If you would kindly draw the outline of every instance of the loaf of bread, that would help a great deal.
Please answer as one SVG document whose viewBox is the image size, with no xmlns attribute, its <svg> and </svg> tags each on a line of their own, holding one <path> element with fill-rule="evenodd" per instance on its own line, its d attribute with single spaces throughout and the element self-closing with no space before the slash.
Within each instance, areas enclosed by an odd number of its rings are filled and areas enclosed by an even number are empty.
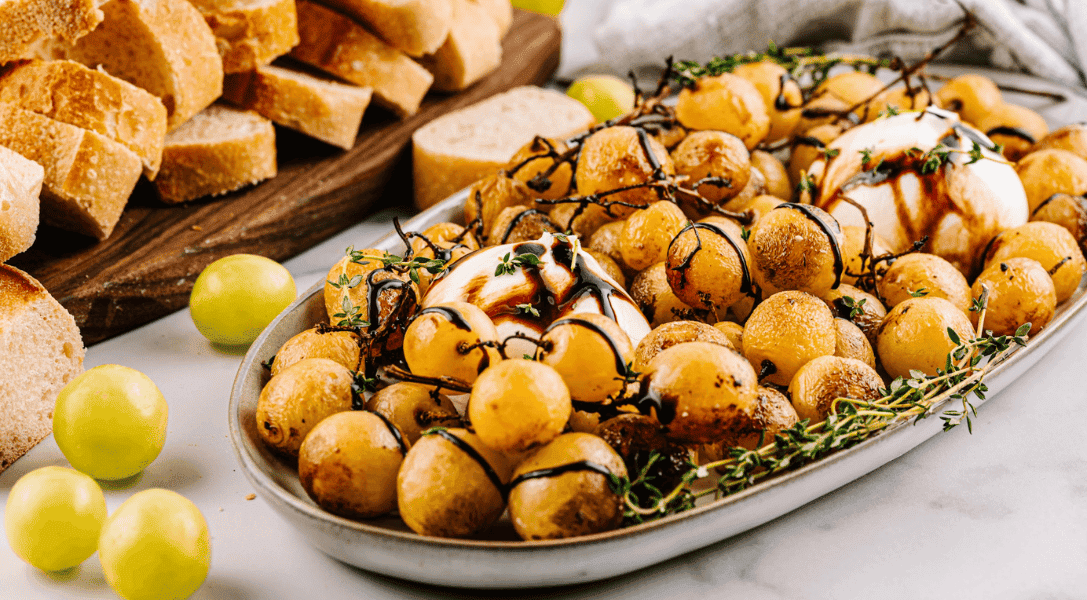
<svg viewBox="0 0 1087 600">
<path fill-rule="evenodd" d="M 56 38 L 68 41 L 73 41 L 94 29 L 103 19 L 103 12 L 98 9 L 95 0 L 2 0 L 0 4 L 0 63 L 24 57 L 35 43 Z"/>
<path fill-rule="evenodd" d="M 585 106 L 562 93 L 531 86 L 517 88 L 433 120 L 413 134 L 413 172 L 415 205 L 424 209 L 504 166 L 519 149 L 533 140 L 536 135 L 552 138 L 566 138 L 595 125 L 595 119 Z"/>
<path fill-rule="evenodd" d="M 328 78 L 292 67 L 267 65 L 248 72 L 228 75 L 224 82 L 224 99 L 239 107 L 252 110 L 280 125 L 296 130 L 333 145 L 348 149 L 352 147 L 371 96 L 371 89 L 339 83 Z"/>
<path fill-rule="evenodd" d="M 142 165 L 140 158 L 125 146 L 97 133 L 24 110 L 10 103 L 0 103 L 0 144 L 40 164 L 45 171 L 41 200 L 41 222 L 102 239 L 111 234 L 141 173 Z"/>
<path fill-rule="evenodd" d="M 359 86 L 372 88 L 375 101 L 402 116 L 410 116 L 416 112 L 433 79 L 430 73 L 403 53 L 385 43 L 349 17 L 308 0 L 299 0 L 297 4 L 300 42 L 291 52 L 291 56 Z"/>
<path fill-rule="evenodd" d="M 234 73 L 246 71 L 271 63 L 274 58 L 285 54 L 299 42 L 295 0 L 190 0 L 202 14 L 215 36 L 225 73 Z"/>
<path fill-rule="evenodd" d="M 29 248 L 34 242 L 39 221 L 40 205 L 39 201 L 44 175 L 43 167 L 5 147 L 0 146 L 0 262 L 4 262 Z"/>
<path fill-rule="evenodd" d="M 84 348 L 79 331 L 73 318 L 33 277 L 11 266 L 0 265 L 0 471 L 4 470 L 51 432 L 52 418 L 57 396 L 66 384 L 83 371 Z"/>
<path fill-rule="evenodd" d="M 138 87 L 99 70 L 94 70 L 73 61 L 49 61 L 32 60 L 13 63 L 0 70 L 0 102 L 8 102 L 35 113 L 106 136 L 126 146 L 141 158 L 146 176 L 153 180 L 158 170 L 167 123 L 166 109 L 157 97 Z"/>
<path fill-rule="evenodd" d="M 470 0 L 449 0 L 453 13 L 449 35 L 440 48 L 432 54 L 422 58 L 421 62 L 434 76 L 433 89 L 446 92 L 455 92 L 465 89 L 498 67 L 501 62 L 502 52 L 501 42 L 502 34 L 492 16 L 479 4 Z"/>
<path fill-rule="evenodd" d="M 219 104 L 214 104 L 195 116 L 183 125 L 167 135 L 159 174 L 154 183 L 162 200 L 167 203 L 178 203 L 206 196 L 220 195 L 263 180 L 275 176 L 277 171 L 274 127 L 270 121 L 251 111 L 240 110 Z"/>
<path fill-rule="evenodd" d="M 321 0 L 325 4 L 355 18 L 364 23 L 388 44 L 409 55 L 417 57 L 432 53 L 440 47 L 448 34 L 452 15 L 450 0 Z"/>
<path fill-rule="evenodd" d="M 144 89 L 161 99 L 167 111 L 169 129 L 174 129 L 212 103 L 222 92 L 223 65 L 216 46 L 216 39 L 200 12 L 186 0 L 110 0 L 102 6 L 105 18 L 97 28 L 71 45 L 52 48 L 52 56 L 62 56 L 90 66 L 101 66 L 106 72 Z"/>
</svg>

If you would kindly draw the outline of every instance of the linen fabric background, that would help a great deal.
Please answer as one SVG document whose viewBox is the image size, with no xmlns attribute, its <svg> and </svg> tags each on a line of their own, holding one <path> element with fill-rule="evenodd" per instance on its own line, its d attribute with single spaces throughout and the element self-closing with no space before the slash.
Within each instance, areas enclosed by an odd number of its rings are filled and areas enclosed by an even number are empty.
<svg viewBox="0 0 1087 600">
<path fill-rule="evenodd" d="M 568 0 L 561 18 L 564 30 L 563 60 L 557 77 L 570 80 L 580 74 L 606 72 L 624 75 L 631 69 L 644 76 L 659 70 L 664 58 L 705 61 L 714 56 L 765 48 L 770 40 L 780 45 L 811 45 L 830 50 L 886 56 L 898 55 L 911 62 L 958 33 L 965 7 L 976 16 L 978 24 L 969 37 L 941 59 L 946 62 L 987 65 L 1005 69 L 1023 71 L 1075 87 L 1087 86 L 1087 0 Z"/>
</svg>

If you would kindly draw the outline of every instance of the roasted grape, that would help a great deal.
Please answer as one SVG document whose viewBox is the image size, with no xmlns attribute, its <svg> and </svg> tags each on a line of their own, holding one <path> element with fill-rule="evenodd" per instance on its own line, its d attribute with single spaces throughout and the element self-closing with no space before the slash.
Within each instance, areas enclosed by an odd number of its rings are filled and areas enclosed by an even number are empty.
<svg viewBox="0 0 1087 600">
<path fill-rule="evenodd" d="M 747 246 L 740 236 L 730 232 L 727 227 L 710 222 L 688 225 L 674 239 L 668 249 L 666 264 L 668 282 L 675 294 L 685 303 L 696 308 L 718 312 L 723 315 L 726 308 L 736 303 L 746 294 L 753 294 Z"/>
<path fill-rule="evenodd" d="M 675 321 L 657 326 L 640 341 L 634 352 L 634 369 L 639 372 L 645 370 L 652 359 L 664 351 L 679 344 L 698 341 L 720 345 L 731 349 L 738 350 L 724 333 L 712 326 L 697 321 Z"/>
<path fill-rule="evenodd" d="M 839 398 L 849 398 L 859 400 L 876 400 L 883 396 L 883 381 L 873 367 L 859 360 L 834 356 L 823 356 L 808 362 L 796 374 L 789 386 L 789 391 L 798 417 L 816 423 L 825 420 L 835 407 L 835 400 Z"/>
<path fill-rule="evenodd" d="M 984 255 L 984 263 L 986 268 L 997 262 L 1016 257 L 1029 258 L 1036 260 L 1045 268 L 1052 278 L 1056 289 L 1057 303 L 1069 299 L 1079 286 L 1087 265 L 1075 239 L 1067 230 L 1056 224 L 1036 221 L 1002 232 L 991 241 Z"/>
<path fill-rule="evenodd" d="M 729 72 L 716 76 L 699 79 L 692 88 L 683 88 L 678 97 L 676 107 L 676 115 L 682 126 L 695 130 L 713 130 L 726 132 L 742 140 L 748 149 L 752 149 L 765 139 L 769 133 L 771 120 L 759 91 L 750 81 Z"/>
<path fill-rule="evenodd" d="M 779 385 L 788 385 L 794 374 L 805 364 L 816 357 L 835 354 L 837 336 L 833 315 L 825 303 L 808 293 L 796 291 L 787 291 L 774 294 L 755 307 L 745 325 L 743 340 L 743 354 L 760 372 L 760 378 Z"/>
<path fill-rule="evenodd" d="M 698 131 L 687 136 L 671 154 L 678 175 L 688 177 L 683 186 L 694 189 L 705 198 L 719 205 L 736 196 L 747 185 L 751 170 L 750 156 L 743 142 L 735 136 L 719 131 Z M 694 186 L 704 180 L 700 185 Z"/>
<path fill-rule="evenodd" d="M 964 312 L 970 308 L 970 289 L 966 279 L 951 263 L 933 254 L 913 253 L 895 259 L 886 272 L 878 281 L 878 290 L 889 308 L 911 298 L 923 296 L 944 298 Z"/>
<path fill-rule="evenodd" d="M 572 409 L 570 393 L 562 377 L 554 368 L 534 361 L 519 359 L 509 359 L 496 364 L 481 373 L 473 385 L 468 408 L 468 419 L 482 442 L 490 447 L 503 452 L 524 452 L 547 443 L 559 435 L 569 419 Z"/>
<path fill-rule="evenodd" d="M 403 349 L 405 359 L 412 373 L 426 377 L 449 377 L 467 384 L 474 382 L 479 374 L 502 358 L 497 348 L 498 333 L 491 319 L 477 306 L 464 302 L 450 302 L 429 307 L 420 311 L 407 328 Z"/>
<path fill-rule="evenodd" d="M 620 250 L 624 261 L 630 268 L 641 271 L 654 264 L 665 260 L 669 251 L 669 245 L 673 239 L 684 227 L 687 222 L 687 218 L 679 207 L 672 202 L 660 201 L 628 217 L 620 236 Z"/>
<path fill-rule="evenodd" d="M 1010 258 L 992 264 L 982 272 L 973 284 L 972 291 L 974 298 L 980 300 L 983 287 L 988 288 L 984 327 L 997 335 L 1013 335 L 1021 324 L 1030 324 L 1029 335 L 1035 335 L 1051 320 L 1057 303 L 1054 282 L 1041 264 L 1031 258 Z M 978 323 L 980 312 L 972 312 L 971 316 L 975 327 Z"/>
<path fill-rule="evenodd" d="M 963 311 L 943 298 L 920 297 L 907 300 L 894 307 L 888 314 L 879 328 L 876 350 L 882 364 L 891 377 L 910 377 L 910 370 L 917 370 L 929 376 L 936 376 L 937 370 L 945 368 L 947 357 L 958 344 L 948 334 L 949 329 L 954 331 L 960 340 L 973 339 L 973 329 L 969 319 Z"/>
<path fill-rule="evenodd" d="M 766 214 L 752 228 L 748 243 L 752 256 L 753 277 L 766 295 L 786 290 L 799 290 L 820 296 L 839 285 L 844 267 L 841 252 L 842 233 L 837 221 L 822 210 L 809 205 L 785 203 Z"/>
<path fill-rule="evenodd" d="M 625 383 L 629 372 L 628 366 L 634 359 L 634 349 L 627 335 L 614 320 L 599 314 L 587 313 L 577 313 L 553 322 L 542 335 L 536 360 L 554 368 L 563 379 L 573 400 L 592 403 L 602 402 L 617 395 L 627 387 Z M 594 365 L 590 370 L 585 365 Z"/>
</svg>

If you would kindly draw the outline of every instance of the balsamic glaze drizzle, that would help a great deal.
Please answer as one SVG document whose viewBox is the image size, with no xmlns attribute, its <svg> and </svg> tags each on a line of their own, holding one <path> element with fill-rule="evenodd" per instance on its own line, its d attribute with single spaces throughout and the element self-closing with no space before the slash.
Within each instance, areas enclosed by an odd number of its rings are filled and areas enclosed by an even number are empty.
<svg viewBox="0 0 1087 600">
<path fill-rule="evenodd" d="M 377 269 L 370 272 L 367 277 L 368 291 L 368 322 L 367 331 L 373 332 L 379 325 L 381 309 L 379 302 L 381 292 L 387 289 L 396 290 L 401 290 L 408 287 L 408 283 L 402 280 L 392 277 L 376 282 L 374 280 L 374 276 L 381 272 L 389 273 L 384 269 Z"/>
<path fill-rule="evenodd" d="M 586 460 L 582 460 L 554 467 L 541 469 L 524 473 L 514 478 L 509 484 L 508 489 L 511 490 L 522 482 L 532 479 L 556 477 L 566 473 L 591 471 L 608 477 L 612 474 L 610 470 L 600 464 Z"/>
<path fill-rule="evenodd" d="M 413 320 L 424 314 L 440 314 L 444 316 L 455 326 L 459 329 L 466 331 L 471 331 L 471 327 L 461 313 L 457 310 L 451 307 L 443 306 L 433 306 L 420 310 L 413 319 Z"/>
<path fill-rule="evenodd" d="M 434 434 L 438 435 L 451 443 L 466 454 L 480 466 L 505 501 L 508 496 L 508 488 L 503 483 L 498 475 L 488 462 L 478 451 L 465 441 L 443 429 L 434 430 Z"/>
<path fill-rule="evenodd" d="M 1028 132 L 1021 128 L 1006 126 L 1001 126 L 992 129 L 985 133 L 990 137 L 997 135 L 1004 135 L 1019 138 L 1031 144 L 1037 143 L 1036 142 L 1035 138 Z"/>
<path fill-rule="evenodd" d="M 650 139 L 645 129 L 639 127 L 634 130 L 636 130 L 639 142 L 653 171 L 650 177 L 654 180 L 662 180 L 667 177 L 663 171 L 662 166 L 651 146 Z"/>
<path fill-rule="evenodd" d="M 682 273 L 689 269 L 694 257 L 703 246 L 697 230 L 702 229 L 710 231 L 725 239 L 733 248 L 737 254 L 742 274 L 740 291 L 746 294 L 752 294 L 753 290 L 751 274 L 745 256 L 738 243 L 727 231 L 712 223 L 691 223 L 678 233 L 669 245 L 668 252 L 683 233 L 689 230 L 693 231 L 696 238 L 697 244 L 690 254 L 675 268 Z"/>
<path fill-rule="evenodd" d="M 779 84 L 779 91 L 774 102 L 774 107 L 777 111 L 782 112 L 801 107 L 791 105 L 785 95 L 785 88 L 787 83 L 793 79 L 790 73 L 787 71 L 780 75 Z"/>
<path fill-rule="evenodd" d="M 531 208 L 521 212 L 511 219 L 511 220 L 500 239 L 499 244 L 504 244 L 508 242 L 508 239 L 518 224 L 527 217 L 534 215 L 541 215 L 547 223 L 551 223 L 549 217 L 546 212 Z"/>
<path fill-rule="evenodd" d="M 384 415 L 375 411 L 368 411 L 380 418 L 388 429 L 396 441 L 402 455 L 406 455 L 408 451 L 407 445 L 399 429 Z"/>
<path fill-rule="evenodd" d="M 800 212 L 818 224 L 828 237 L 834 259 L 835 282 L 831 289 L 835 289 L 839 287 L 844 269 L 844 262 L 838 236 L 841 236 L 841 229 L 836 221 L 827 221 L 810 205 L 795 203 L 784 203 L 775 208 L 789 208 Z"/>
<path fill-rule="evenodd" d="M 818 138 L 811 136 L 799 136 L 794 139 L 794 146 L 805 145 L 821 149 L 826 147 L 826 143 Z"/>
<path fill-rule="evenodd" d="M 580 326 L 593 331 L 602 336 L 610 348 L 615 360 L 616 372 L 621 375 L 626 373 L 627 369 L 620 350 L 616 341 L 605 329 L 590 321 L 575 317 L 567 317 L 553 322 L 543 333 L 542 337 L 555 328 L 562 325 L 573 325 Z"/>
</svg>

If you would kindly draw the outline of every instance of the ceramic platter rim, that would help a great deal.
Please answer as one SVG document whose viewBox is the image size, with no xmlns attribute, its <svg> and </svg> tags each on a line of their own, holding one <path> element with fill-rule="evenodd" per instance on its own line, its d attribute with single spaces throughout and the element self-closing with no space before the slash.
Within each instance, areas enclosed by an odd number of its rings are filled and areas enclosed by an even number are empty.
<svg viewBox="0 0 1087 600">
<path fill-rule="evenodd" d="M 542 541 L 497 541 L 432 538 L 337 517 L 280 485 L 266 470 L 280 468 L 266 460 L 241 423 L 241 406 L 253 377 L 261 378 L 261 362 L 274 354 L 281 342 L 301 329 L 283 333 L 281 324 L 312 311 L 324 286 L 320 280 L 274 320 L 249 349 L 240 366 L 231 391 L 228 414 L 231 442 L 242 469 L 260 496 L 290 522 L 308 534 L 310 542 L 335 558 L 368 570 L 415 581 L 455 587 L 490 587 L 511 588 L 580 583 L 627 573 L 735 535 L 784 514 L 867 473 L 915 447 L 939 431 L 940 420 L 933 415 L 913 426 L 912 422 L 902 423 L 860 444 L 726 498 L 655 521 L 608 532 L 566 540 Z M 1018 351 L 991 369 L 985 380 L 995 394 L 1048 352 L 1085 314 L 1087 294 L 1082 284 L 1074 297 L 1060 307 L 1049 326 Z M 1065 86 L 1024 75 L 950 65 L 932 65 L 928 71 L 949 76 L 969 72 L 984 74 L 998 82 L 1058 92 L 1087 107 L 1084 98 Z M 595 553 L 634 549 L 644 538 L 669 539 L 669 548 L 652 557 L 640 556 L 622 564 L 584 565 Z M 459 219 L 467 191 L 462 191 L 404 223 L 405 231 L 421 230 L 434 223 Z M 392 251 L 403 246 L 392 231 L 373 246 Z M 760 497 L 776 499 L 767 510 L 752 510 Z M 738 512 L 740 523 L 721 526 L 732 511 Z M 575 552 L 578 558 L 555 566 L 554 559 Z M 713 520 L 718 531 L 693 533 Z M 951 407 L 947 399 L 933 409 L 936 414 Z M 498 566 L 480 565 L 482 559 L 497 561 Z M 828 472 L 829 482 L 818 479 L 823 472 Z M 400 554 L 402 561 L 389 561 Z M 1052 123 L 1053 128 L 1067 123 Z"/>
</svg>

